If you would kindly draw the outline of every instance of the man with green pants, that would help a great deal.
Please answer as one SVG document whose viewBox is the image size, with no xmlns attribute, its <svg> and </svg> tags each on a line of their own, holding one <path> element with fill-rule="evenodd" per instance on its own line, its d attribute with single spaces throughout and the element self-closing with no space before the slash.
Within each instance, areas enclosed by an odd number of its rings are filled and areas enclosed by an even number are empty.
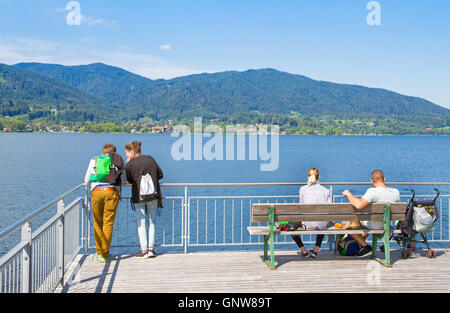
<svg viewBox="0 0 450 313">
<path fill-rule="evenodd" d="M 93 255 L 93 258 L 105 263 L 115 259 L 110 254 L 110 247 L 112 239 L 113 227 L 116 215 L 116 211 L 120 197 L 120 193 L 117 186 L 120 186 L 120 174 L 123 167 L 123 159 L 116 152 L 116 146 L 107 143 L 103 148 L 101 156 L 91 159 L 89 166 L 86 173 L 84 182 L 86 186 L 90 186 L 91 192 L 92 209 L 94 229 L 94 237 L 96 245 L 96 254 Z"/>
</svg>

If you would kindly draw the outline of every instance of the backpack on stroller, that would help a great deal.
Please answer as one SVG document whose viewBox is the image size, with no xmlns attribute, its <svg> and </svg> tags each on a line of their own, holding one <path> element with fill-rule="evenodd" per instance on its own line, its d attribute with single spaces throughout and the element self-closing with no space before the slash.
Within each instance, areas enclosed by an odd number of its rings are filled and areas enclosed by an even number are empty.
<svg viewBox="0 0 450 313">
<path fill-rule="evenodd" d="M 406 212 L 405 220 L 397 223 L 396 228 L 402 232 L 396 236 L 392 235 L 391 238 L 395 240 L 400 246 L 404 247 L 402 254 L 402 258 L 407 258 L 411 255 L 411 250 L 414 251 L 417 243 L 425 243 L 427 247 L 426 257 L 431 258 L 435 257 L 435 251 L 430 249 L 426 234 L 434 232 L 434 223 L 440 217 L 436 205 L 436 201 L 440 194 L 438 189 L 433 189 L 436 191 L 436 195 L 433 200 L 428 200 L 418 201 L 414 200 L 415 196 L 414 190 L 411 190 L 413 195 L 408 204 Z M 417 241 L 418 234 L 422 237 L 423 241 Z"/>
</svg>

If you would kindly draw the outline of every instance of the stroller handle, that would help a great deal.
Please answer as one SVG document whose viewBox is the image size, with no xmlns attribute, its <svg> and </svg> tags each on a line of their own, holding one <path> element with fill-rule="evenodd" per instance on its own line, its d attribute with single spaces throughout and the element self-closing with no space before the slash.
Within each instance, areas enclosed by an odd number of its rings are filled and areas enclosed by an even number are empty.
<svg viewBox="0 0 450 313">
<path fill-rule="evenodd" d="M 433 189 L 436 191 L 436 195 L 434 199 L 434 201 L 439 197 L 440 193 L 440 191 L 436 188 Z"/>
</svg>

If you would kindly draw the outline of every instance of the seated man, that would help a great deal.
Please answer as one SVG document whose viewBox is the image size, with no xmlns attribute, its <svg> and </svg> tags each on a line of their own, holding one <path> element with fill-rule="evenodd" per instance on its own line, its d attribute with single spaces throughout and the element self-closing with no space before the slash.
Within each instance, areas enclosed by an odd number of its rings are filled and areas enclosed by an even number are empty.
<svg viewBox="0 0 450 313">
<path fill-rule="evenodd" d="M 350 190 L 346 190 L 342 193 L 356 209 L 360 210 L 366 207 L 370 203 L 385 203 L 400 202 L 400 194 L 398 189 L 390 188 L 385 185 L 385 180 L 384 173 L 380 170 L 373 170 L 371 177 L 371 182 L 375 188 L 369 188 L 364 195 L 360 199 L 351 194 Z M 361 249 L 356 256 L 361 258 L 371 253 L 372 247 L 366 243 L 367 234 L 362 235 L 358 234 L 352 234 L 351 236 L 361 245 Z M 382 222 L 362 221 L 361 225 L 369 229 L 383 229 L 384 225 Z"/>
</svg>

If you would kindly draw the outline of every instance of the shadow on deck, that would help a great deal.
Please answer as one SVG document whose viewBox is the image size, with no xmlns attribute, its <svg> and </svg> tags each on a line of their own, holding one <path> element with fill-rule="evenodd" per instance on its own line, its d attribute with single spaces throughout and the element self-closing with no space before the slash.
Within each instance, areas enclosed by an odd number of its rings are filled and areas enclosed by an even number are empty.
<svg viewBox="0 0 450 313">
<path fill-rule="evenodd" d="M 425 258 L 425 251 L 418 251 L 408 259 L 402 259 L 399 248 L 391 251 L 392 268 L 386 268 L 369 258 L 359 259 L 352 257 L 337 256 L 323 248 L 317 259 L 302 258 L 297 251 L 276 251 L 275 259 L 278 270 L 271 271 L 262 261 L 262 251 L 217 252 L 182 254 L 164 254 L 152 259 L 140 259 L 128 254 L 121 255 L 117 261 L 104 264 L 81 255 L 76 259 L 63 288 L 57 288 L 55 292 L 70 293 L 74 292 L 91 293 L 151 292 L 190 293 L 205 292 L 209 293 L 248 292 L 286 292 L 290 293 L 305 292 L 405 292 L 450 292 L 450 249 L 436 249 L 437 257 L 433 259 Z"/>
</svg>

